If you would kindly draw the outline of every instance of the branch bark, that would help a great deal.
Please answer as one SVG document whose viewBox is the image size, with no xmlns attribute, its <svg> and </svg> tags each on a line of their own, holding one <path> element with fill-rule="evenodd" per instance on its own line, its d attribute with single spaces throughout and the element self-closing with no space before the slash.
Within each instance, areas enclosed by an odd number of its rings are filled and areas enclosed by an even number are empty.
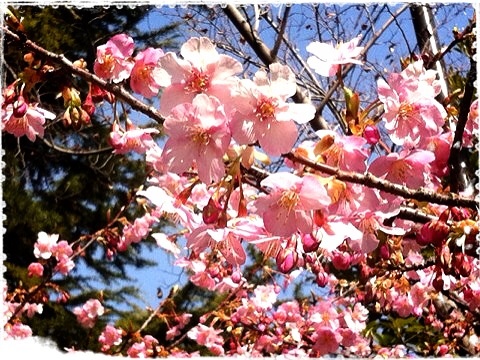
<svg viewBox="0 0 480 360">
<path fill-rule="evenodd" d="M 418 189 L 413 189 L 381 179 L 369 173 L 362 174 L 344 171 L 324 164 L 314 162 L 308 159 L 296 155 L 291 152 L 283 156 L 292 161 L 309 167 L 315 170 L 334 176 L 340 180 L 359 184 L 400 196 L 406 199 L 413 199 L 419 201 L 426 201 L 442 205 L 464 207 L 473 209 L 477 209 L 478 205 L 475 199 L 465 198 L 452 193 L 444 194 L 432 192 L 422 188 Z"/>
<path fill-rule="evenodd" d="M 450 152 L 449 160 L 450 170 L 450 191 L 455 192 L 459 192 L 462 166 L 461 161 L 461 155 L 463 136 L 470 108 L 472 101 L 475 88 L 474 84 L 477 75 L 476 68 L 476 62 L 472 58 L 470 61 L 470 69 L 466 81 L 463 97 L 460 106 L 458 120 L 453 141 Z"/>
<path fill-rule="evenodd" d="M 13 41 L 21 44 L 26 49 L 42 55 L 58 65 L 65 67 L 74 74 L 80 77 L 85 81 L 93 83 L 106 90 L 112 93 L 119 99 L 123 100 L 129 104 L 133 109 L 142 113 L 161 124 L 163 124 L 164 119 L 154 107 L 147 105 L 133 96 L 120 85 L 110 83 L 83 69 L 75 66 L 74 64 L 63 55 L 54 53 L 47 50 L 28 39 L 13 32 L 3 25 L 2 29 L 5 35 Z"/>
</svg>

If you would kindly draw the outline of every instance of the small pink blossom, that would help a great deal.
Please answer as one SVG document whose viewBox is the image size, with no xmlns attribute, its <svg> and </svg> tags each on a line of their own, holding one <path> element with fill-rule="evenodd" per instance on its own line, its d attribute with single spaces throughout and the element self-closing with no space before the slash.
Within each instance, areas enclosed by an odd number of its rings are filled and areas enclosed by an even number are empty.
<svg viewBox="0 0 480 360">
<path fill-rule="evenodd" d="M 307 52 L 314 54 L 307 59 L 308 65 L 317 73 L 323 76 L 329 77 L 337 74 L 342 65 L 349 64 L 362 64 L 362 61 L 355 59 L 360 55 L 364 48 L 357 46 L 362 36 L 358 36 L 346 43 L 338 43 L 335 48 L 332 44 L 316 42 L 310 43 L 306 48 Z"/>
<path fill-rule="evenodd" d="M 324 159 L 326 164 L 337 168 L 363 173 L 366 168 L 366 164 L 369 154 L 365 145 L 367 144 L 367 140 L 361 137 L 353 135 L 349 136 L 340 136 L 332 130 L 320 130 L 315 133 L 323 140 L 328 141 L 327 139 L 331 139 L 332 144 L 324 149 L 321 154 Z"/>
<path fill-rule="evenodd" d="M 151 147 L 155 146 L 154 140 L 152 138 L 151 134 L 157 134 L 158 130 L 153 128 L 143 129 L 137 128 L 131 121 L 127 120 L 127 129 L 124 130 L 120 128 L 117 122 L 114 122 L 109 140 L 114 149 L 113 153 L 120 154 L 124 154 L 131 151 L 134 151 L 141 154 L 145 153 Z"/>
<path fill-rule="evenodd" d="M 168 165 L 170 171 L 180 174 L 189 170 L 194 163 L 198 170 L 198 175 L 201 181 L 207 184 L 218 181 L 224 176 L 225 168 L 223 157 L 230 143 L 231 135 L 227 125 L 228 119 L 218 99 L 202 94 L 195 96 L 192 103 L 181 104 L 174 108 L 164 122 L 164 129 L 169 138 L 165 144 L 162 156 L 164 160 Z"/>
<path fill-rule="evenodd" d="M 313 350 L 315 351 L 317 355 L 321 356 L 323 355 L 332 354 L 336 352 L 342 340 L 341 334 L 326 326 L 322 326 L 317 329 L 316 334 L 316 341 L 313 346 Z"/>
<path fill-rule="evenodd" d="M 174 107 L 180 104 L 193 102 L 194 97 L 198 94 L 204 94 L 215 97 L 223 103 L 228 103 L 231 99 L 230 95 L 232 86 L 237 82 L 233 76 L 242 71 L 242 66 L 240 62 L 229 56 L 218 53 L 213 43 L 207 37 L 192 38 L 182 45 L 180 53 L 183 58 L 179 58 L 173 53 L 168 53 L 161 57 L 159 61 L 160 66 L 166 70 L 171 77 L 171 84 L 163 90 L 160 102 L 160 112 L 166 117 Z"/>
<path fill-rule="evenodd" d="M 100 301 L 96 299 L 89 299 L 83 306 L 74 308 L 73 311 L 77 318 L 77 320 L 83 327 L 88 328 L 93 328 L 98 317 L 104 314 L 104 308 Z"/>
<path fill-rule="evenodd" d="M 133 59 L 131 59 L 134 48 L 134 42 L 132 38 L 125 34 L 119 34 L 114 36 L 103 45 L 97 47 L 96 59 L 94 63 L 94 70 L 95 74 L 103 79 L 113 81 L 114 83 L 118 83 L 128 78 L 134 65 Z"/>
<path fill-rule="evenodd" d="M 310 175 L 306 175 L 301 178 L 291 173 L 279 172 L 269 176 L 261 182 L 261 185 L 271 189 L 269 194 L 256 200 L 255 204 L 258 213 L 262 215 L 266 229 L 274 235 L 283 236 L 288 236 L 293 234 L 298 230 L 304 233 L 310 233 L 313 229 L 313 210 L 323 208 L 329 205 L 331 200 L 327 194 L 325 187 L 321 184 L 316 176 Z"/>
<path fill-rule="evenodd" d="M 51 257 L 57 243 L 59 236 L 58 234 L 49 235 L 44 232 L 38 232 L 38 238 L 34 246 L 34 254 L 36 258 L 48 259 Z"/>
<path fill-rule="evenodd" d="M 120 345 L 122 341 L 123 330 L 120 328 L 115 328 L 115 327 L 111 325 L 107 325 L 99 337 L 98 340 L 102 345 L 102 351 L 106 351 L 108 350 L 113 346 Z"/>
<path fill-rule="evenodd" d="M 146 238 L 151 229 L 152 225 L 158 221 L 158 219 L 149 213 L 148 213 L 141 217 L 136 218 L 133 224 L 127 224 L 123 229 L 123 233 L 120 241 L 117 248 L 121 251 L 125 251 L 131 243 L 137 243 Z"/>
<path fill-rule="evenodd" d="M 206 346 L 214 355 L 219 356 L 224 355 L 224 351 L 223 347 L 224 339 L 219 335 L 224 331 L 214 329 L 203 324 L 199 324 L 190 330 L 187 334 L 189 338 L 196 341 L 200 345 Z"/>
<path fill-rule="evenodd" d="M 475 134 L 477 137 L 479 134 L 478 130 L 480 125 L 478 105 L 479 102 L 477 98 L 471 103 L 470 109 L 465 127 L 463 135 L 463 142 L 462 147 L 472 147 L 474 143 Z"/>
<path fill-rule="evenodd" d="M 130 85 L 133 91 L 142 95 L 147 98 L 151 98 L 157 95 L 161 87 L 167 87 L 170 83 L 170 75 L 162 68 L 158 64 L 159 59 L 164 55 L 163 51 L 160 49 L 148 48 L 135 56 L 135 64 L 132 69 L 130 76 Z"/>
<path fill-rule="evenodd" d="M 28 267 L 28 276 L 34 276 L 39 277 L 43 276 L 43 272 L 44 270 L 43 265 L 37 262 L 33 262 L 35 263 L 31 263 Z"/>
<path fill-rule="evenodd" d="M 17 322 L 12 325 L 8 324 L 5 325 L 5 331 L 8 337 L 14 339 L 21 339 L 29 337 L 31 337 L 33 333 L 31 328 L 27 325 L 20 323 Z"/>
<path fill-rule="evenodd" d="M 8 105 L 4 110 L 2 107 L 2 130 L 12 134 L 17 137 L 20 137 L 24 135 L 31 141 L 35 141 L 36 136 L 43 138 L 44 134 L 44 129 L 45 119 L 53 120 L 56 116 L 52 113 L 37 106 L 37 104 L 29 104 L 25 106 L 25 110 L 20 113 L 15 113 L 13 105 Z"/>
<path fill-rule="evenodd" d="M 298 136 L 298 131 L 295 123 L 304 124 L 313 119 L 315 112 L 314 106 L 310 104 L 301 104 L 287 103 L 287 99 L 296 93 L 296 83 L 295 76 L 288 66 L 274 63 L 269 66 L 269 74 L 265 71 L 261 70 L 256 73 L 253 81 L 246 79 L 241 81 L 234 98 L 237 110 L 233 117 L 230 125 L 234 140 L 241 145 L 253 144 L 257 141 L 266 153 L 273 156 L 278 156 L 291 150 Z"/>
<path fill-rule="evenodd" d="M 252 305 L 257 309 L 268 310 L 272 308 L 277 299 L 277 293 L 272 285 L 260 285 L 255 288 L 254 293 L 254 297 L 250 300 Z"/>
<path fill-rule="evenodd" d="M 61 255 L 57 257 L 58 262 L 57 263 L 54 270 L 62 274 L 62 275 L 66 275 L 75 267 L 75 263 L 71 259 L 69 256 L 63 255 Z"/>
<path fill-rule="evenodd" d="M 385 127 L 392 141 L 398 145 L 410 144 L 416 146 L 429 137 L 440 134 L 447 114 L 444 108 L 439 102 L 435 100 L 435 96 L 440 92 L 440 88 L 434 76 L 435 72 L 432 70 L 425 71 L 423 68 L 423 62 L 421 61 L 409 65 L 402 73 L 398 74 L 394 73 L 389 76 L 388 83 L 381 79 L 377 81 L 379 98 L 384 105 L 385 113 L 384 112 Z"/>
</svg>

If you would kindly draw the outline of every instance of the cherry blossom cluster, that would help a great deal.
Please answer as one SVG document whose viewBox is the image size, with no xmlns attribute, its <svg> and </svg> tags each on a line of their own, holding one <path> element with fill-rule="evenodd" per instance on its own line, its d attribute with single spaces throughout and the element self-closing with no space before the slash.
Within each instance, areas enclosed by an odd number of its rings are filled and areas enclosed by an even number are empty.
<svg viewBox="0 0 480 360">
<path fill-rule="evenodd" d="M 478 230 L 475 213 L 465 208 L 413 203 L 436 219 L 422 224 L 398 216 L 409 201 L 403 197 L 365 184 L 345 181 L 282 156 L 290 154 L 352 174 L 370 174 L 391 184 L 433 192 L 445 192 L 444 181 L 450 170 L 448 155 L 454 139 L 456 119 L 436 98 L 441 89 L 434 70 L 426 70 L 422 60 L 413 61 L 401 71 L 378 81 L 378 107 L 384 110 L 380 120 L 362 119 L 365 124 L 348 137 L 331 130 L 318 130 L 312 138 L 299 142 L 299 127 L 314 119 L 316 108 L 310 103 L 295 103 L 290 100 L 298 90 L 295 75 L 288 66 L 275 62 L 248 78 L 240 61 L 219 52 L 209 38 L 190 38 L 177 53 L 148 48 L 136 54 L 134 40 L 126 34 L 118 34 L 98 48 L 93 73 L 103 80 L 130 87 L 133 92 L 150 99 L 159 96 L 159 112 L 164 118 L 163 129 L 140 128 L 127 118 L 124 125 L 115 118 L 109 140 L 115 154 L 142 153 L 151 171 L 147 186 L 136 194 L 146 213 L 131 222 L 124 221 L 121 233 L 107 233 L 105 242 L 107 258 L 151 236 L 160 248 L 176 257 L 174 265 L 185 269 L 191 282 L 200 288 L 230 295 L 226 306 L 203 316 L 198 324 L 190 324 L 191 313 L 171 315 L 166 342 L 185 336 L 214 355 L 249 355 L 285 354 L 298 356 L 349 355 L 370 356 L 374 349 L 380 356 L 407 356 L 407 350 L 401 346 L 381 349 L 366 337 L 367 320 L 372 311 L 393 313 L 402 318 L 423 317 L 426 323 L 454 343 L 468 340 L 471 347 L 480 349 L 480 342 L 457 325 L 468 321 L 457 308 L 453 311 L 458 323 L 434 316 L 445 291 L 452 291 L 473 314 L 480 304 L 479 264 L 474 252 Z M 43 137 L 45 121 L 56 116 L 24 100 L 19 82 L 4 90 L 2 129 L 16 136 Z M 344 64 L 362 64 L 359 37 L 336 46 L 314 42 L 305 49 L 312 54 L 307 63 L 319 75 L 341 77 Z M 128 339 L 127 355 L 134 357 L 153 357 L 157 354 L 190 355 L 175 346 L 167 352 L 159 340 L 147 334 L 132 334 L 108 324 L 98 339 L 104 352 L 113 354 Z M 40 233 L 33 252 L 39 261 L 28 266 L 29 276 L 43 277 L 46 263 L 65 276 L 74 266 L 71 246 L 54 235 Z M 283 277 L 285 284 L 249 285 L 241 269 L 248 264 L 247 247 L 253 248 L 277 266 L 265 272 L 273 279 Z M 330 296 L 280 302 L 278 293 L 304 271 Z M 92 114 L 97 101 L 115 101 L 113 95 L 91 85 L 85 104 L 78 103 L 78 93 L 68 88 L 62 93 L 69 114 L 80 120 L 82 111 Z M 105 311 L 99 300 L 93 299 L 73 311 L 81 325 L 90 329 Z M 478 100 L 471 104 L 461 146 L 475 147 L 478 124 Z M 342 297 L 346 285 L 339 277 L 348 272 L 358 273 L 361 287 Z M 175 231 L 165 233 L 151 230 L 165 218 L 175 224 Z M 282 162 L 279 171 L 271 174 L 259 171 L 274 158 Z M 41 312 L 41 308 L 29 303 L 17 313 L 11 301 L 10 314 Z M 8 331 L 12 337 L 30 335 L 15 321 Z M 400 150 L 378 152 L 378 146 L 386 140 Z M 440 343 L 434 350 L 439 356 L 455 349 Z M 164 142 L 156 141 L 160 134 L 167 136 Z"/>
</svg>

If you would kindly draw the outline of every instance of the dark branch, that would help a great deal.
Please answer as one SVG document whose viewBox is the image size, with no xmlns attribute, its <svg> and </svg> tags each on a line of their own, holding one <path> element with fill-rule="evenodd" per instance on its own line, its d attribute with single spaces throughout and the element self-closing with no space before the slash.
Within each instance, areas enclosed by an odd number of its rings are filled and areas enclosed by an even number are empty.
<svg viewBox="0 0 480 360">
<path fill-rule="evenodd" d="M 340 180 L 360 184 L 371 188 L 375 188 L 407 199 L 413 199 L 419 201 L 425 201 L 450 206 L 456 206 L 477 209 L 478 205 L 475 199 L 471 199 L 459 196 L 453 193 L 443 194 L 432 192 L 422 188 L 414 190 L 402 185 L 392 183 L 374 176 L 369 173 L 362 174 L 344 171 L 324 164 L 314 162 L 303 157 L 289 153 L 283 156 L 292 161 L 306 166 L 318 171 L 334 176 Z"/>
<path fill-rule="evenodd" d="M 463 135 L 469 112 L 475 89 L 474 82 L 476 79 L 476 63 L 472 58 L 470 61 L 470 69 L 466 81 L 463 97 L 460 106 L 458 120 L 452 145 L 449 158 L 450 172 L 450 192 L 459 192 L 462 165 L 461 167 L 461 155 Z"/>
</svg>

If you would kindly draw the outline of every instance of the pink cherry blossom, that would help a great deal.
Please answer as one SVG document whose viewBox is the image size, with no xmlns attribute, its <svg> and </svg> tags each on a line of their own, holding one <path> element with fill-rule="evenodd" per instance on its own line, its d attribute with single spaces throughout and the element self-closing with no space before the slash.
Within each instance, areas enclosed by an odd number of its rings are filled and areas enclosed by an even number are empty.
<svg viewBox="0 0 480 360">
<path fill-rule="evenodd" d="M 135 64 L 132 69 L 130 76 L 130 85 L 133 91 L 142 95 L 147 98 L 151 98 L 157 95 L 161 87 L 165 87 L 170 85 L 170 75 L 158 65 L 158 61 L 164 54 L 161 49 L 148 48 L 134 56 Z"/>
<path fill-rule="evenodd" d="M 189 170 L 194 163 L 197 167 L 200 180 L 207 184 L 218 181 L 224 176 L 225 166 L 223 162 L 223 158 L 231 139 L 230 131 L 227 125 L 228 119 L 220 102 L 216 98 L 201 94 L 195 97 L 192 102 L 179 105 L 172 110 L 170 116 L 165 119 L 164 126 L 165 131 L 169 138 L 164 146 L 163 155 L 164 161 L 168 164 L 169 170 L 179 174 Z"/>
<path fill-rule="evenodd" d="M 182 45 L 180 53 L 183 58 L 179 58 L 173 53 L 168 53 L 161 57 L 159 61 L 160 66 L 171 76 L 171 83 L 163 90 L 160 102 L 160 111 L 162 115 L 167 116 L 174 107 L 180 104 L 191 102 L 197 94 L 204 94 L 215 97 L 223 103 L 228 103 L 232 86 L 237 82 L 234 76 L 242 71 L 242 67 L 241 63 L 229 56 L 218 53 L 215 47 L 209 39 L 205 37 L 192 38 Z"/>
<path fill-rule="evenodd" d="M 98 299 L 89 299 L 83 306 L 74 308 L 73 311 L 77 318 L 77 320 L 83 327 L 88 328 L 92 328 L 95 324 L 98 317 L 104 314 L 104 308 Z"/>
<path fill-rule="evenodd" d="M 391 153 L 387 155 L 377 157 L 369 166 L 369 171 L 376 176 L 398 184 L 405 185 L 413 189 L 415 189 L 425 185 L 430 179 L 428 175 L 430 172 L 430 168 L 429 164 L 436 158 L 432 152 L 425 150 L 419 150 L 409 151 L 405 150 L 399 153 Z"/>
<path fill-rule="evenodd" d="M 131 59 L 134 49 L 134 42 L 132 38 L 125 34 L 119 34 L 114 36 L 103 45 L 97 47 L 96 59 L 94 63 L 94 71 L 96 75 L 103 79 L 113 81 L 114 83 L 118 83 L 128 78 L 134 65 L 133 59 Z"/>
<path fill-rule="evenodd" d="M 187 334 L 189 338 L 196 341 L 200 345 L 206 346 L 214 355 L 219 356 L 224 355 L 224 351 L 223 347 L 224 339 L 219 335 L 224 331 L 220 330 L 216 330 L 203 324 L 199 324 L 190 330 Z"/>
<path fill-rule="evenodd" d="M 52 113 L 39 107 L 38 104 L 26 104 L 23 111 L 19 112 L 14 111 L 13 105 L 8 105 L 4 110 L 2 107 L 2 130 L 12 134 L 17 137 L 20 137 L 24 135 L 31 141 L 35 141 L 36 136 L 43 138 L 44 134 L 44 129 L 45 119 L 53 120 L 56 116 Z"/>
<path fill-rule="evenodd" d="M 322 151 L 321 154 L 324 159 L 326 164 L 335 167 L 339 167 L 340 169 L 354 171 L 362 173 L 366 170 L 366 164 L 369 154 L 365 145 L 367 144 L 367 140 L 361 137 L 353 135 L 349 136 L 341 136 L 330 130 L 320 130 L 316 132 L 320 139 L 327 137 L 333 140 L 332 144 Z"/>
<path fill-rule="evenodd" d="M 29 337 L 31 337 L 33 333 L 31 328 L 27 325 L 20 323 L 17 322 L 12 325 L 10 324 L 6 324 L 4 329 L 8 337 L 14 339 L 21 339 Z"/>
<path fill-rule="evenodd" d="M 44 269 L 42 264 L 35 262 L 33 263 L 31 263 L 28 267 L 28 276 L 34 276 L 39 277 L 43 276 L 43 273 Z"/>
<path fill-rule="evenodd" d="M 131 243 L 138 243 L 147 236 L 150 231 L 151 226 L 159 220 L 148 212 L 142 217 L 136 218 L 133 224 L 128 224 L 124 227 L 123 232 L 118 248 L 121 251 L 125 251 Z"/>
<path fill-rule="evenodd" d="M 122 341 L 123 330 L 121 328 L 117 328 L 111 325 L 107 325 L 99 337 L 98 340 L 102 345 L 102 351 L 106 351 L 108 350 L 113 346 L 120 345 Z"/>
<path fill-rule="evenodd" d="M 152 128 L 144 129 L 137 128 L 131 121 L 127 120 L 127 129 L 125 130 L 121 129 L 117 122 L 113 123 L 112 129 L 109 140 L 114 149 L 113 153 L 120 154 L 124 154 L 131 151 L 134 151 L 141 154 L 145 153 L 148 149 L 155 146 L 154 140 L 152 138 L 151 134 L 156 134 L 160 131 Z"/>
<path fill-rule="evenodd" d="M 436 73 L 432 70 L 426 71 L 423 68 L 423 62 L 417 62 L 409 65 L 401 74 L 391 74 L 388 79 L 388 84 L 382 78 L 377 81 L 379 98 L 384 105 L 385 114 L 384 112 L 385 127 L 391 139 L 395 144 L 400 145 L 408 144 L 416 146 L 428 137 L 440 134 L 447 114 L 442 105 L 435 100 L 440 88 L 432 76 Z"/>
<path fill-rule="evenodd" d="M 38 232 L 38 238 L 34 246 L 34 254 L 36 258 L 48 259 L 51 257 L 57 243 L 59 236 L 58 234 L 49 235 L 44 232 Z"/>
<path fill-rule="evenodd" d="M 251 299 L 252 306 L 253 304 L 256 309 L 267 310 L 272 308 L 277 299 L 277 293 L 272 285 L 261 285 L 256 287 L 254 291 L 254 295 Z"/>
<path fill-rule="evenodd" d="M 255 203 L 258 214 L 262 215 L 266 229 L 274 235 L 283 236 L 288 236 L 293 234 L 298 230 L 304 233 L 310 233 L 313 229 L 313 215 L 312 210 L 324 208 L 330 204 L 330 199 L 327 194 L 325 187 L 321 184 L 316 176 L 310 175 L 306 175 L 301 178 L 291 173 L 279 172 L 269 176 L 261 182 L 261 185 L 270 188 L 270 193 L 257 199 Z"/>
<path fill-rule="evenodd" d="M 54 269 L 56 271 L 62 274 L 62 275 L 66 275 L 75 267 L 75 263 L 70 257 L 63 255 L 61 255 L 57 257 L 58 261 Z"/>
<path fill-rule="evenodd" d="M 346 43 L 338 43 L 335 47 L 330 43 L 321 43 L 316 41 L 309 44 L 306 48 L 307 52 L 314 54 L 306 60 L 309 66 L 322 76 L 330 77 L 336 75 L 341 65 L 348 64 L 362 64 L 362 61 L 356 59 L 365 48 L 357 46 L 362 36 L 358 36 Z"/>
<path fill-rule="evenodd" d="M 257 141 L 266 153 L 273 156 L 277 156 L 290 151 L 298 137 L 298 131 L 294 122 L 303 124 L 313 119 L 315 112 L 314 106 L 310 104 L 301 104 L 287 103 L 287 99 L 296 93 L 296 85 L 295 76 L 288 66 L 274 63 L 269 66 L 269 75 L 264 69 L 257 72 L 253 80 L 246 79 L 242 80 L 237 89 L 234 99 L 237 111 L 233 116 L 231 124 L 232 134 L 235 141 L 241 145 L 253 144 Z"/>
<path fill-rule="evenodd" d="M 315 351 L 317 355 L 321 356 L 323 355 L 335 353 L 339 346 L 342 339 L 341 334 L 335 331 L 331 328 L 326 326 L 320 326 L 316 331 L 316 341 L 313 346 L 313 350 Z"/>
<path fill-rule="evenodd" d="M 462 147 L 472 147 L 474 143 L 474 137 L 479 135 L 479 131 L 480 123 L 478 105 L 478 99 L 476 99 L 471 103 L 470 109 L 465 127 L 463 135 L 463 142 Z"/>
</svg>

